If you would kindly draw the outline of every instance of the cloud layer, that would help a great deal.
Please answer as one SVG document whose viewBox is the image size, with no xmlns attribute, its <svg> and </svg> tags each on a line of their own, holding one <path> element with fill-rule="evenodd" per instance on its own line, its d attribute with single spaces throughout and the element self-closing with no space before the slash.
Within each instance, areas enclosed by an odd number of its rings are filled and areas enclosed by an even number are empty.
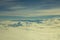
<svg viewBox="0 0 60 40">
<path fill-rule="evenodd" d="M 10 16 L 14 16 L 15 15 L 16 16 L 17 15 L 17 16 L 21 16 L 21 15 L 24 16 L 24 15 L 27 16 L 28 15 L 28 16 L 35 15 L 36 16 L 36 15 L 43 15 L 44 14 L 45 15 L 46 14 L 46 15 L 49 14 L 50 15 L 50 13 L 53 14 L 53 15 L 57 13 L 58 15 L 60 15 L 59 9 L 60 10 L 60 0 L 2 0 L 0 1 L 0 15 L 4 15 L 7 16 L 8 15 L 8 16 L 10 15 Z M 48 12 L 47 11 L 45 12 L 45 10 L 49 10 L 50 12 Z M 40 10 L 39 12 L 36 11 Z M 41 12 L 41 10 L 43 11 Z M 54 9 L 55 11 L 53 11 Z M 56 10 L 57 9 L 57 10 Z M 51 10 L 52 10 L 52 11 Z"/>
</svg>

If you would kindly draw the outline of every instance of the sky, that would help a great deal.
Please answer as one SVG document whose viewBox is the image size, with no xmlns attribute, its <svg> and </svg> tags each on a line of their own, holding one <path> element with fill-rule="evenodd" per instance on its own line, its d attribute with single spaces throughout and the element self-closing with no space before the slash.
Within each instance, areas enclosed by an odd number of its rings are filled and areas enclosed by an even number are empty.
<svg viewBox="0 0 60 40">
<path fill-rule="evenodd" d="M 60 30 L 59 32 L 60 28 L 59 29 L 60 25 L 60 0 L 0 0 L 0 33 L 1 37 L 0 35 L 0 40 L 49 40 L 47 39 L 52 40 L 59 40 L 60 34 Z M 53 16 L 42 16 L 44 15 L 55 15 Z M 56 15 L 58 16 L 55 16 Z"/>
<path fill-rule="evenodd" d="M 60 0 L 0 0 L 0 16 L 35 16 L 48 15 L 60 15 Z"/>
</svg>

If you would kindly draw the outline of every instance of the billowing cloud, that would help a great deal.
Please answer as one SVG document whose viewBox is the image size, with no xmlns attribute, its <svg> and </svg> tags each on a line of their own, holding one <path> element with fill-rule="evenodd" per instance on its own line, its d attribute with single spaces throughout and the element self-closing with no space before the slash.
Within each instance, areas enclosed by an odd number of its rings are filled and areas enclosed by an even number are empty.
<svg viewBox="0 0 60 40">
<path fill-rule="evenodd" d="M 18 23 L 11 24 L 7 25 L 11 27 L 16 27 L 23 26 L 19 21 Z"/>
<path fill-rule="evenodd" d="M 52 26 L 50 25 L 55 26 L 56 24 L 59 25 L 60 23 L 60 16 L 41 16 L 43 17 L 40 16 L 39 18 L 41 19 L 37 19 L 38 17 L 33 17 L 30 19 L 20 20 L 16 20 L 16 18 L 14 22 L 14 20 L 4 20 L 0 22 L 0 26 L 7 27 L 22 27 L 29 26 L 27 27 L 32 26 L 41 26 L 39 25 L 45 26 L 49 25 Z M 35 18 L 35 19 L 34 20 L 34 18 Z"/>
</svg>

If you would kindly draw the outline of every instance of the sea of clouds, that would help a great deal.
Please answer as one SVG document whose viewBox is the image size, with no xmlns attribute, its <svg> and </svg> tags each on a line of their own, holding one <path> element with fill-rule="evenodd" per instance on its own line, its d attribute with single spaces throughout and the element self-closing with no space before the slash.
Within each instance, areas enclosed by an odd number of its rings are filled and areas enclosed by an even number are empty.
<svg viewBox="0 0 60 40">
<path fill-rule="evenodd" d="M 39 20 L 1 20 L 0 23 L 0 40 L 60 40 L 59 36 L 60 38 L 60 18 L 54 18 L 56 17 L 47 19 Z"/>
</svg>

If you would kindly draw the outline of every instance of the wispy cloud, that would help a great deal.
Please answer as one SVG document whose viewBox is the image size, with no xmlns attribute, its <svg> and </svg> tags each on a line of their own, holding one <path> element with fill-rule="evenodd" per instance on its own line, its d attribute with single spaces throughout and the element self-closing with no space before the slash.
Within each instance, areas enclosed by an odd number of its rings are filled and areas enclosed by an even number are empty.
<svg viewBox="0 0 60 40">
<path fill-rule="evenodd" d="M 25 16 L 30 16 L 33 15 L 31 16 L 36 15 L 41 15 L 42 14 L 43 15 L 52 13 L 53 14 L 59 14 L 60 13 L 59 10 L 55 10 L 57 9 L 55 8 L 60 9 L 60 1 L 58 0 L 1 0 L 0 3 L 0 15 L 7 15 L 14 16 L 14 15 L 17 16 L 15 15 L 19 16 L 18 15 L 22 16 L 20 15 Z M 39 11 L 38 12 L 38 10 L 39 10 Z M 48 12 L 47 13 L 47 11 L 48 11 Z"/>
<path fill-rule="evenodd" d="M 60 9 L 56 8 L 58 9 L 50 9 L 38 10 L 32 10 L 28 9 L 22 10 L 18 10 L 18 9 L 14 11 L 2 12 L 0 14 L 1 15 L 5 16 L 3 15 L 7 16 L 9 15 L 10 16 L 35 16 L 48 15 L 60 15 Z M 16 9 L 15 7 L 13 10 Z"/>
</svg>

